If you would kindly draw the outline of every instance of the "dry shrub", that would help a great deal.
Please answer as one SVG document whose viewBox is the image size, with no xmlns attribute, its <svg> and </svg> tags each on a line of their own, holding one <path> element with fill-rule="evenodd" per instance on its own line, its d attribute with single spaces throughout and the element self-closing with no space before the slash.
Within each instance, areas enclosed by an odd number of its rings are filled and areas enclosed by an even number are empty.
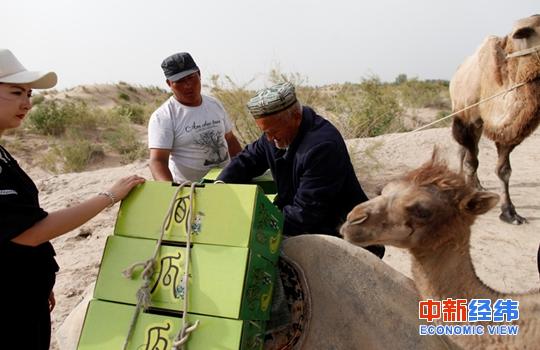
<svg viewBox="0 0 540 350">
<path fill-rule="evenodd" d="M 358 84 L 349 83 L 327 87 L 317 87 L 307 85 L 308 79 L 297 73 L 284 74 L 277 69 L 272 69 L 268 76 L 268 85 L 289 81 L 295 85 L 298 98 L 304 105 L 312 107 L 322 115 L 333 122 L 345 138 L 371 137 L 390 132 L 403 131 L 399 118 L 402 109 L 399 104 L 397 92 L 388 84 L 384 84 L 376 77 L 364 79 Z M 249 84 L 239 85 L 226 75 L 223 80 L 219 75 L 213 75 L 209 86 L 212 94 L 223 103 L 235 127 L 235 134 L 244 145 L 252 142 L 258 138 L 261 133 L 246 108 L 246 103 L 256 92 L 245 87 Z"/>
</svg>

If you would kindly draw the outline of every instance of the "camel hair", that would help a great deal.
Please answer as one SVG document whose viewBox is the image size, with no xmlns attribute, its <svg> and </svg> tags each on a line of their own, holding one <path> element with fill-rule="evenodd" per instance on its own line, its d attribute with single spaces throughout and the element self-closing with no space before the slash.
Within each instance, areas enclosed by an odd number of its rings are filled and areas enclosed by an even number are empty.
<svg viewBox="0 0 540 350">
<path fill-rule="evenodd" d="M 444 300 L 448 298 L 457 299 L 490 299 L 492 304 L 498 299 L 511 299 L 519 302 L 520 319 L 511 324 L 519 326 L 519 334 L 515 336 L 479 335 L 467 335 L 451 336 L 452 341 L 466 349 L 538 349 L 540 342 L 540 293 L 506 294 L 498 292 L 485 285 L 476 275 L 471 259 L 470 250 L 471 226 L 477 216 L 486 212 L 496 205 L 499 198 L 497 194 L 479 190 L 465 179 L 463 175 L 449 170 L 445 162 L 434 152 L 431 160 L 419 168 L 405 175 L 402 179 L 388 183 L 383 189 L 381 195 L 358 205 L 349 213 L 346 221 L 340 231 L 346 240 L 356 245 L 365 246 L 375 244 L 391 245 L 408 249 L 412 256 L 412 270 L 415 283 L 422 299 Z M 496 322 L 480 322 L 483 326 L 501 324 Z"/>
<path fill-rule="evenodd" d="M 498 154 L 496 173 L 500 180 L 503 188 L 500 219 L 508 223 L 521 224 L 527 221 L 516 212 L 509 193 L 509 180 L 511 175 L 510 152 L 536 129 L 540 121 L 540 14 L 518 20 L 515 24 L 512 33 L 504 37 L 488 36 L 474 54 L 464 61 L 453 76 L 450 83 L 450 95 L 454 112 L 512 88 L 522 83 L 523 85 L 477 106 L 458 113 L 453 120 L 452 131 L 454 138 L 460 145 L 461 170 L 465 169 L 469 181 L 481 189 L 477 175 L 478 161 L 478 144 L 482 133 L 495 142 Z"/>
</svg>

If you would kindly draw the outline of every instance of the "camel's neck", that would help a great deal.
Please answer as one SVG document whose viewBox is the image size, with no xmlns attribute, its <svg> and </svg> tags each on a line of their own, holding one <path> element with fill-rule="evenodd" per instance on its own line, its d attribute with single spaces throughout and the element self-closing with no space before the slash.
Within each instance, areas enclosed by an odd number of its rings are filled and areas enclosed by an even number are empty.
<svg viewBox="0 0 540 350">
<path fill-rule="evenodd" d="M 498 293 L 481 282 L 476 275 L 471 261 L 469 240 L 470 234 L 469 228 L 465 241 L 459 242 L 455 235 L 451 236 L 454 241 L 448 241 L 437 247 L 424 245 L 424 249 L 410 249 L 413 256 L 413 271 L 414 279 L 422 300 L 431 299 L 438 301 L 442 301 L 448 298 L 457 299 L 491 299 L 492 303 L 497 299 L 505 299 L 510 297 L 515 300 L 519 300 L 520 319 L 512 323 L 520 326 L 519 333 L 522 338 L 493 335 L 488 337 L 484 335 L 468 336 L 451 336 L 452 340 L 461 347 L 468 349 L 523 349 L 527 348 L 536 349 L 540 343 L 540 333 L 536 331 L 540 326 L 538 315 L 540 310 L 540 294 L 534 294 L 514 295 Z"/>
<path fill-rule="evenodd" d="M 518 145 L 536 129 L 540 122 L 540 101 L 538 97 L 540 93 L 540 78 L 537 79 L 518 89 L 508 93 L 505 97 L 496 99 L 482 107 L 482 117 L 484 121 L 484 131 L 489 138 L 496 142 L 506 145 Z"/>
<path fill-rule="evenodd" d="M 427 247 L 411 250 L 413 257 L 413 273 L 416 285 L 423 299 L 429 299 L 442 300 L 447 298 L 462 299 L 483 298 L 492 299 L 497 299 L 499 294 L 485 285 L 477 276 L 471 261 L 469 240 L 470 234 L 470 229 L 465 241 L 458 241 L 459 236 L 441 245 L 443 246 L 437 248 L 437 254 L 433 254 L 435 248 L 431 247 Z M 451 237 L 456 237 L 456 235 L 451 235 Z"/>
</svg>

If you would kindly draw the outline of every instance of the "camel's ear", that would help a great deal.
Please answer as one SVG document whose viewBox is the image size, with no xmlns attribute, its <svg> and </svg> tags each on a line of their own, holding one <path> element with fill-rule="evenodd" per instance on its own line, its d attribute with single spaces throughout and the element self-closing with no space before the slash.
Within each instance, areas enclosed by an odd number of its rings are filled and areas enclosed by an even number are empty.
<svg viewBox="0 0 540 350">
<path fill-rule="evenodd" d="M 467 212 L 473 215 L 480 215 L 485 213 L 495 206 L 499 200 L 499 195 L 493 192 L 489 192 L 477 191 L 463 199 L 460 204 L 460 207 Z"/>
<path fill-rule="evenodd" d="M 436 143 L 433 147 L 432 151 L 431 162 L 433 164 L 439 163 L 442 160 L 440 156 L 440 150 L 438 145 Z"/>
</svg>

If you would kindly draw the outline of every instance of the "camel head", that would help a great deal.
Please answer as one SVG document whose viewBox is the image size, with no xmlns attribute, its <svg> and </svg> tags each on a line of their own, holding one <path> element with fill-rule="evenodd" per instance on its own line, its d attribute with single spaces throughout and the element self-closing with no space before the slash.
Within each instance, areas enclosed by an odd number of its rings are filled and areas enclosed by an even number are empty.
<svg viewBox="0 0 540 350">
<path fill-rule="evenodd" d="M 511 39 L 516 41 L 515 48 L 520 49 L 530 48 L 535 46 L 540 45 L 540 15 L 536 14 L 529 17 L 518 20 L 514 25 L 512 32 L 510 35 Z"/>
<path fill-rule="evenodd" d="M 419 168 L 405 175 L 402 179 L 388 183 L 379 196 L 358 205 L 349 213 L 340 231 L 346 240 L 356 245 L 365 246 L 375 244 L 391 245 L 404 248 L 435 246 L 451 239 L 460 239 L 456 235 L 463 235 L 463 239 L 469 239 L 470 227 L 477 216 L 486 212 L 497 203 L 499 195 L 489 192 L 478 191 L 466 182 L 463 176 L 449 170 L 445 162 L 439 159 L 435 149 L 431 160 Z M 449 234 L 455 237 L 444 237 Z"/>
<path fill-rule="evenodd" d="M 505 45 L 505 50 L 508 55 L 517 52 L 524 52 L 520 50 L 537 49 L 525 55 L 508 59 L 508 73 L 513 82 L 532 81 L 540 76 L 540 51 L 538 51 L 540 47 L 540 15 L 534 15 L 529 17 L 518 20 L 515 24 L 512 32 L 507 37 L 507 42 Z"/>
</svg>

